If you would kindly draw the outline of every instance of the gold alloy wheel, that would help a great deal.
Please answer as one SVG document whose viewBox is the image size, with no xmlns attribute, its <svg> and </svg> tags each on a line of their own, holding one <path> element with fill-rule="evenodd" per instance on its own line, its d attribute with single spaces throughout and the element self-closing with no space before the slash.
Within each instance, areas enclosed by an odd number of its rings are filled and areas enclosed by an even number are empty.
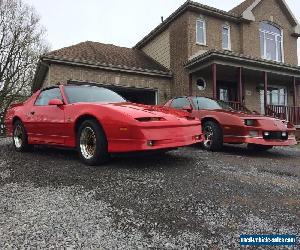
<svg viewBox="0 0 300 250">
<path fill-rule="evenodd" d="M 20 148 L 22 147 L 23 143 L 23 133 L 24 133 L 22 128 L 21 125 L 17 125 L 15 129 L 14 130 L 13 140 L 14 140 L 15 147 L 19 149 Z"/>
<path fill-rule="evenodd" d="M 96 136 L 92 128 L 90 127 L 85 127 L 82 131 L 80 137 L 80 149 L 82 154 L 84 158 L 88 160 L 94 157 L 94 156 L 96 152 Z"/>
</svg>

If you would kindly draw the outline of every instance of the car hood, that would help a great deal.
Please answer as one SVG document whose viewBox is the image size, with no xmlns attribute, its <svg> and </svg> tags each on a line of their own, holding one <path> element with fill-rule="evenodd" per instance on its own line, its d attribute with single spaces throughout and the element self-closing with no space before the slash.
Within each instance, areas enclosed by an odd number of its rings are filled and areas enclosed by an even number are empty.
<svg viewBox="0 0 300 250">
<path fill-rule="evenodd" d="M 229 110 L 217 109 L 212 111 L 219 113 L 223 113 L 231 115 L 234 115 L 239 117 L 243 119 L 247 119 L 268 120 L 276 120 L 276 118 L 264 116 L 264 115 L 252 113 L 242 112 L 244 111 Z"/>
<path fill-rule="evenodd" d="M 104 105 L 104 106 L 113 110 L 118 111 L 129 116 L 134 118 L 149 117 L 157 117 L 170 118 L 174 117 L 179 118 L 188 118 L 186 117 L 192 118 L 192 117 L 189 112 L 174 109 L 162 106 L 147 105 L 125 102 L 127 103 L 116 103 L 96 104 L 99 105 Z"/>
<path fill-rule="evenodd" d="M 285 131 L 286 129 L 290 130 L 294 130 L 295 129 L 294 125 L 288 122 L 272 117 L 265 116 L 260 114 L 253 114 L 240 111 L 232 110 L 213 110 L 213 112 L 217 113 L 221 113 L 231 115 L 233 115 L 242 119 L 249 119 L 258 120 L 260 125 L 261 126 L 271 131 L 276 130 L 280 130 Z"/>
</svg>

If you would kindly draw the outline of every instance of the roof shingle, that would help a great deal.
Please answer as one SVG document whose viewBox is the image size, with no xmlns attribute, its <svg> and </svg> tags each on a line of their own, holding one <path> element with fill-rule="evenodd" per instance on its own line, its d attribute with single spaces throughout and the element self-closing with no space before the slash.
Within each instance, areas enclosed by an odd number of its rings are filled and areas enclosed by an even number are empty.
<svg viewBox="0 0 300 250">
<path fill-rule="evenodd" d="M 121 47 L 110 44 L 106 44 L 95 42 L 90 41 L 86 41 L 75 45 L 56 50 L 44 55 L 43 58 L 57 59 L 65 61 L 73 61 L 92 64 L 105 66 L 115 68 L 129 69 L 133 70 L 146 71 L 160 72 L 169 73 L 169 70 L 157 62 L 140 50 L 136 49 Z"/>
</svg>

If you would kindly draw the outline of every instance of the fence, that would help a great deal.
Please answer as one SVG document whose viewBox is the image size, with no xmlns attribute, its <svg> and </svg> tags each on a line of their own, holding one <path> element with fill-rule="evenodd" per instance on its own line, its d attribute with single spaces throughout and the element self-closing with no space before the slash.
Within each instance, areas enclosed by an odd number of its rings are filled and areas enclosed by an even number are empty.
<svg viewBox="0 0 300 250">
<path fill-rule="evenodd" d="M 266 111 L 267 115 L 273 116 L 278 118 L 281 119 L 287 120 L 294 124 L 295 125 L 300 125 L 300 107 L 287 106 L 273 105 L 269 105 L 266 107 Z"/>
</svg>

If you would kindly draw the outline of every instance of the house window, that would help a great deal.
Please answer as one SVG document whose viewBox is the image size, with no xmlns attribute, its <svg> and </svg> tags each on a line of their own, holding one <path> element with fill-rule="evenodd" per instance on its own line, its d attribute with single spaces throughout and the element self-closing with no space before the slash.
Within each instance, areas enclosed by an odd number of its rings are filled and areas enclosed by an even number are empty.
<svg viewBox="0 0 300 250">
<path fill-rule="evenodd" d="M 260 37 L 261 57 L 264 59 L 271 60 L 279 62 L 283 62 L 283 37 L 282 30 L 275 26 L 271 24 L 266 22 L 262 22 L 260 25 Z"/>
<path fill-rule="evenodd" d="M 198 19 L 196 25 L 196 43 L 202 45 L 206 45 L 206 23 L 204 19 Z"/>
<path fill-rule="evenodd" d="M 198 78 L 196 82 L 197 88 L 202 91 L 203 89 L 204 91 L 206 87 L 206 83 L 204 79 L 205 78 Z"/>
<path fill-rule="evenodd" d="M 225 24 L 222 28 L 222 48 L 225 50 L 231 50 L 231 41 L 230 26 L 226 25 Z"/>
</svg>

